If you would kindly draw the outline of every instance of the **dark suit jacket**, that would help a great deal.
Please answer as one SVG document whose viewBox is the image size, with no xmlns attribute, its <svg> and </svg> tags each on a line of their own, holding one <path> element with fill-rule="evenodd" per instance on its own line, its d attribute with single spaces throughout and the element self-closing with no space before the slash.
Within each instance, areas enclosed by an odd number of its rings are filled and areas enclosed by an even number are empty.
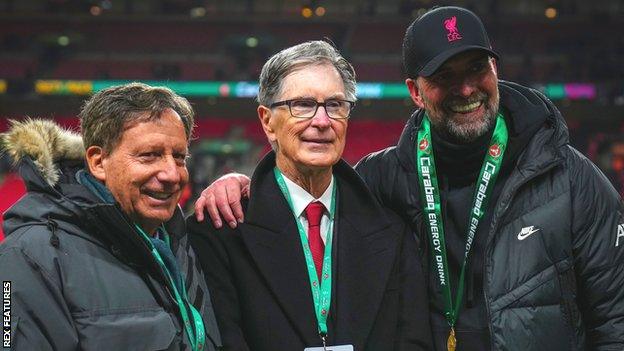
<svg viewBox="0 0 624 351">
<path fill-rule="evenodd" d="M 301 351 L 306 347 L 321 346 L 308 275 L 295 219 L 274 178 L 275 155 L 271 152 L 258 165 L 251 182 L 251 198 L 245 208 L 245 221 L 234 230 L 227 227 L 217 230 L 208 223 L 197 223 L 192 215 L 189 219 L 188 230 L 206 276 L 226 350 L 281 351 Z M 332 299 L 328 327 L 328 345 L 354 344 L 355 350 L 412 350 L 430 349 L 431 341 L 425 281 L 413 236 L 406 226 L 394 215 L 383 210 L 373 198 L 361 179 L 349 165 L 342 161 L 333 168 L 338 191 L 334 230 Z"/>
</svg>

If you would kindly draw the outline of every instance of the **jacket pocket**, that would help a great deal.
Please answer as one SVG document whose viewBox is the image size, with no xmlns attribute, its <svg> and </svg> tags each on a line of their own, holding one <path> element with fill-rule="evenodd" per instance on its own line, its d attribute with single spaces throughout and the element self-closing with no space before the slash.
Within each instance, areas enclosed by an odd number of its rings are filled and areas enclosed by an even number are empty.
<svg viewBox="0 0 624 351">
<path fill-rule="evenodd" d="M 492 303 L 493 342 L 496 346 L 494 349 L 520 351 L 560 351 L 583 350 L 584 341 L 579 310 L 576 301 L 576 284 L 574 267 L 571 259 L 567 258 L 557 262 L 530 278 L 522 285 L 514 289 Z"/>
<path fill-rule="evenodd" d="M 170 314 L 159 308 L 148 308 L 136 309 L 131 309 L 82 312 L 74 315 L 77 330 L 80 340 L 80 348 L 86 350 L 132 350 L 168 350 L 173 346 L 177 331 Z"/>
</svg>

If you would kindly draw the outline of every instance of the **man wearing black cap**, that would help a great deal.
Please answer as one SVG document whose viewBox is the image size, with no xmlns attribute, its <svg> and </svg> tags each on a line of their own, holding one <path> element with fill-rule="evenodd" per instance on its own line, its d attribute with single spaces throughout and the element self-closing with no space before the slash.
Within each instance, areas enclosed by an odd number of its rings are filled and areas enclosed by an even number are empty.
<svg viewBox="0 0 624 351">
<path fill-rule="evenodd" d="M 492 49 L 482 21 L 470 11 L 456 7 L 441 7 L 430 11 L 413 22 L 407 30 L 403 44 L 403 60 L 408 77 L 406 83 L 412 99 L 419 108 L 411 117 L 396 147 L 370 155 L 360 162 L 357 169 L 381 201 L 407 218 L 421 235 L 421 247 L 428 246 L 429 258 L 426 262 L 430 279 L 431 319 L 436 349 L 481 350 L 623 350 L 624 341 L 624 237 L 618 241 L 618 231 L 624 231 L 621 199 L 597 168 L 569 145 L 568 130 L 560 113 L 550 101 L 537 91 L 513 83 L 498 80 L 496 62 L 498 56 Z"/>
<path fill-rule="evenodd" d="M 431 320 L 436 350 L 623 350 L 624 346 L 624 212 L 621 198 L 598 169 L 570 145 L 566 124 L 557 108 L 539 92 L 517 84 L 498 80 L 496 63 L 498 56 L 492 49 L 481 20 L 469 10 L 456 7 L 439 7 L 414 20 L 407 30 L 403 45 L 403 59 L 408 78 L 406 82 L 412 99 L 418 108 L 408 121 L 397 145 L 365 157 L 356 168 L 379 200 L 402 215 L 420 234 L 420 245 L 428 256 L 424 263 L 429 273 Z M 198 204 L 218 203 L 207 210 L 213 214 L 232 198 L 232 185 L 238 177 L 231 177 L 204 193 Z M 235 208 L 233 213 L 222 210 L 225 220 L 242 219 Z"/>
</svg>

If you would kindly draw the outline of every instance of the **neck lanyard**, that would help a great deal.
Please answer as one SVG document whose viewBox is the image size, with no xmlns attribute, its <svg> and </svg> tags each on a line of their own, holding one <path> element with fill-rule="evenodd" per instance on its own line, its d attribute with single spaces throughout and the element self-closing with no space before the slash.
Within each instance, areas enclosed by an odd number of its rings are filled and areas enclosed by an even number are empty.
<svg viewBox="0 0 624 351">
<path fill-rule="evenodd" d="M 446 249 L 443 220 L 441 212 L 441 204 L 430 130 L 430 122 L 426 113 L 423 119 L 421 127 L 418 132 L 416 151 L 416 166 L 419 180 L 421 200 L 430 236 L 430 243 L 434 266 L 438 274 L 438 282 L 442 291 L 444 302 L 445 316 L 451 328 L 447 344 L 449 351 L 455 350 L 456 345 L 455 330 L 454 330 L 463 296 L 465 271 L 472 243 L 478 226 L 483 216 L 501 166 L 504 152 L 507 146 L 508 134 L 503 116 L 499 113 L 497 117 L 496 126 L 483 162 L 475 189 L 469 219 L 464 258 L 458 283 L 457 294 L 454 305 L 451 296 L 450 280 Z"/>
<path fill-rule="evenodd" d="M 150 249 L 151 252 L 167 278 L 170 287 L 173 292 L 179 310 L 193 351 L 199 351 L 203 349 L 205 344 L 205 333 L 203 320 L 201 315 L 193 305 L 188 302 L 188 296 L 184 282 L 184 279 L 181 279 L 181 284 L 182 292 L 179 291 L 171 274 L 158 251 L 154 246 L 148 235 L 143 231 L 141 227 L 135 224 L 135 226 Z M 170 246 L 169 235 L 163 230 L 164 241 Z M 190 309 L 191 314 L 190 319 L 188 312 Z"/>
<path fill-rule="evenodd" d="M 325 347 L 327 332 L 327 321 L 331 300 L 332 274 L 331 270 L 332 266 L 332 258 L 331 253 L 332 249 L 333 223 L 330 223 L 327 233 L 321 276 L 322 280 L 319 284 L 317 273 L 312 256 L 306 233 L 298 217 L 295 213 L 293 203 L 288 189 L 281 173 L 279 169 L 275 166 L 274 173 L 277 183 L 287 202 L 295 218 L 306 262 L 307 268 L 317 321 L 319 334 Z M 335 213 L 336 193 L 336 181 L 332 189 L 332 196 L 330 212 L 330 217 Z"/>
</svg>

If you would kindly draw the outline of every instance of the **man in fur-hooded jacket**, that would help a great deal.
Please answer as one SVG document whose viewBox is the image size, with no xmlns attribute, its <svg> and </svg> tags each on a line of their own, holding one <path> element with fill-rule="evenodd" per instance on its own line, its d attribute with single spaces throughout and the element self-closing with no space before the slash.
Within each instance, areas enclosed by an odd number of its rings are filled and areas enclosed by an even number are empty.
<svg viewBox="0 0 624 351">
<path fill-rule="evenodd" d="M 177 203 L 188 178 L 185 162 L 193 124 L 193 113 L 188 101 L 168 89 L 133 83 L 103 90 L 92 97 L 85 105 L 81 113 L 82 138 L 48 121 L 27 120 L 12 123 L 10 131 L 2 135 L 3 144 L 16 161 L 21 161 L 20 172 L 27 185 L 28 194 L 5 213 L 4 229 L 7 237 L 0 247 L 0 280 L 5 281 L 4 292 L 11 296 L 10 339 L 5 334 L 4 345 L 16 350 L 217 350 L 221 342 L 208 290 L 195 255 L 187 242 L 183 216 Z"/>
</svg>

